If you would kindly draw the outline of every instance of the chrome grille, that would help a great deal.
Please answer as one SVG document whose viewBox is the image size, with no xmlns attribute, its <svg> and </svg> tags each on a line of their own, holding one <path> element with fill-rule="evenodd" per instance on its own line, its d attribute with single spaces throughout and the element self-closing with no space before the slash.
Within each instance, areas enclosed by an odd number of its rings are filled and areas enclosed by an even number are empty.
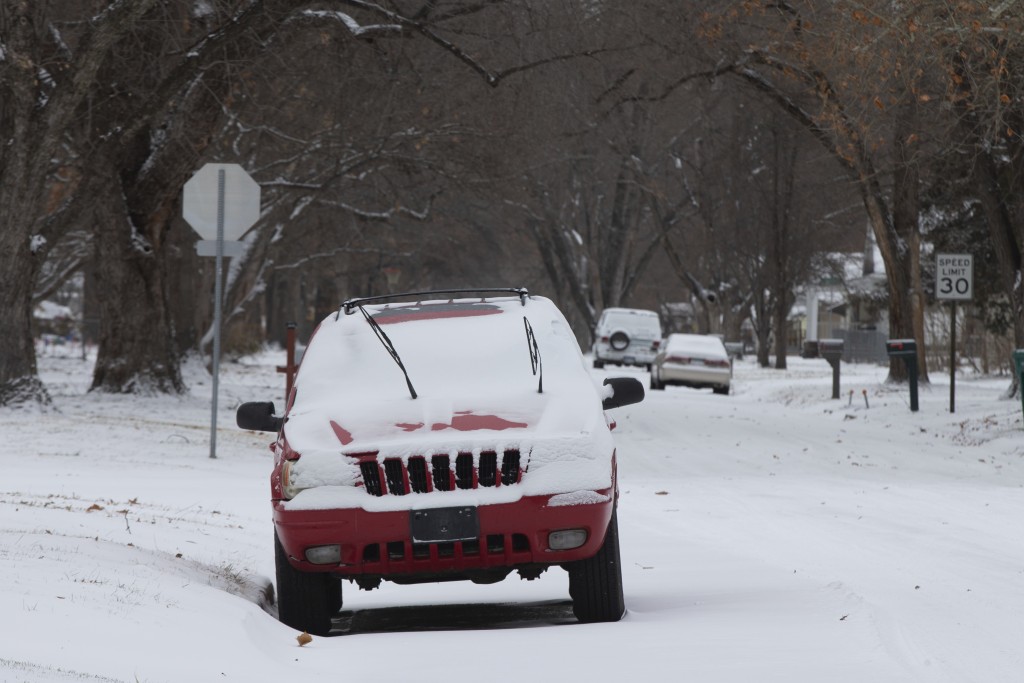
<svg viewBox="0 0 1024 683">
<path fill-rule="evenodd" d="M 450 491 L 459 489 L 490 488 L 517 484 L 522 476 L 520 451 L 509 448 L 500 454 L 493 450 L 481 452 L 475 462 L 472 452 L 461 452 L 456 455 L 454 469 L 449 455 L 414 456 L 405 461 L 400 458 L 386 458 L 378 462 L 376 454 L 357 455 L 365 491 L 372 496 L 395 495 L 405 495 L 409 493 L 427 493 L 433 491 Z"/>
</svg>

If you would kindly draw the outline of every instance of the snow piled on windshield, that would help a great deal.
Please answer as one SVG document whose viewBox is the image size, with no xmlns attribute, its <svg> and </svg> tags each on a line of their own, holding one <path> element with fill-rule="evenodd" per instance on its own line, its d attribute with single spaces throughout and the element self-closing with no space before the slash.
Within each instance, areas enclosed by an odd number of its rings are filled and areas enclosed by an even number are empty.
<svg viewBox="0 0 1024 683">
<path fill-rule="evenodd" d="M 459 495 L 472 499 L 478 492 L 447 492 L 438 503 L 431 495 L 375 498 L 351 486 L 360 479 L 357 464 L 342 454 L 378 453 L 377 459 L 471 452 L 477 460 L 482 451 L 519 450 L 528 473 L 521 484 L 500 492 L 487 490 L 487 502 L 510 502 L 522 496 L 605 489 L 610 486 L 612 442 L 601 407 L 601 398 L 567 322 L 550 300 L 532 296 L 524 306 L 518 297 L 496 299 L 366 306 L 402 361 L 418 397 L 413 400 L 402 371 L 361 312 L 333 314 L 322 322 L 306 350 L 295 384 L 295 395 L 283 432 L 291 447 L 302 456 L 292 467 L 292 482 L 298 487 L 311 486 L 286 504 L 291 509 L 317 509 L 358 505 L 367 509 L 407 509 L 412 506 L 479 504 L 479 500 L 458 501 Z M 534 374 L 524 316 L 533 328 L 540 356 L 540 374 Z"/>
</svg>

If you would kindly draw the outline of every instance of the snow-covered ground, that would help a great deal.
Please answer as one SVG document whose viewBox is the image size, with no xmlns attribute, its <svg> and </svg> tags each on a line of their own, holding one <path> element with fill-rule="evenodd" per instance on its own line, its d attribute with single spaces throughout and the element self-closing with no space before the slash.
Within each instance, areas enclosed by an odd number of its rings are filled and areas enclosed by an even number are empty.
<svg viewBox="0 0 1024 683">
<path fill-rule="evenodd" d="M 959 378 L 956 414 L 948 413 L 948 378 L 935 375 L 933 388 L 922 388 L 919 413 L 910 413 L 906 388 L 883 387 L 884 368 L 843 365 L 843 399 L 831 400 L 831 373 L 825 361 L 791 358 L 789 371 L 761 370 L 748 360 L 737 363 L 732 396 L 675 388 L 649 394 L 646 402 L 614 412 L 622 494 L 619 516 L 628 614 L 617 624 L 578 625 L 571 617 L 565 572 L 553 569 L 532 583 L 513 578 L 491 586 L 456 583 L 384 588 L 365 593 L 346 583 L 340 635 L 298 647 L 295 632 L 276 621 L 266 591 L 273 573 L 268 436 L 235 429 L 233 410 L 241 400 L 281 400 L 284 379 L 273 370 L 284 354 L 267 354 L 222 366 L 217 459 L 209 459 L 210 382 L 199 367 L 188 367 L 191 394 L 182 398 L 87 395 L 89 362 L 52 352 L 41 357 L 41 370 L 59 412 L 39 414 L 0 408 L 0 434 L 7 451 L 0 489 L 0 611 L 5 617 L 0 643 L 0 681 L 489 681 L 887 682 L 892 681 L 1004 682 L 1024 680 L 1024 432 L 1020 402 L 1000 400 L 1007 379 Z"/>
</svg>

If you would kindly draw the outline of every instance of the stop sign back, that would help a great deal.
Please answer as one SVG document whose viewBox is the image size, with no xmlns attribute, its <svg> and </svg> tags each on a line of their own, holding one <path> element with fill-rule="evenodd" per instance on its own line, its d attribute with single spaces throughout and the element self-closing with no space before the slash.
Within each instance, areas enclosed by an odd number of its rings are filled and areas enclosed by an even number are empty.
<svg viewBox="0 0 1024 683">
<path fill-rule="evenodd" d="M 239 164 L 208 163 L 192 176 L 183 188 L 183 217 L 204 240 L 217 240 L 218 202 L 220 171 L 224 172 L 224 191 L 223 240 L 238 240 L 260 217 L 260 187 Z"/>
</svg>

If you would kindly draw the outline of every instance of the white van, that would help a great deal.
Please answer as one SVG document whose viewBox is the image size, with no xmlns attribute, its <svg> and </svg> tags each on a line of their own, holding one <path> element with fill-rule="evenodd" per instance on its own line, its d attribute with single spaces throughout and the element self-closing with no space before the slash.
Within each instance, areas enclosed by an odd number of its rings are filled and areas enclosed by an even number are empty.
<svg viewBox="0 0 1024 683">
<path fill-rule="evenodd" d="M 662 341 L 662 331 L 658 315 L 653 311 L 640 309 L 620 308 L 608 308 L 603 311 L 596 327 L 592 349 L 594 368 L 601 368 L 607 363 L 621 365 L 630 365 L 643 366 L 649 371 Z"/>
</svg>

